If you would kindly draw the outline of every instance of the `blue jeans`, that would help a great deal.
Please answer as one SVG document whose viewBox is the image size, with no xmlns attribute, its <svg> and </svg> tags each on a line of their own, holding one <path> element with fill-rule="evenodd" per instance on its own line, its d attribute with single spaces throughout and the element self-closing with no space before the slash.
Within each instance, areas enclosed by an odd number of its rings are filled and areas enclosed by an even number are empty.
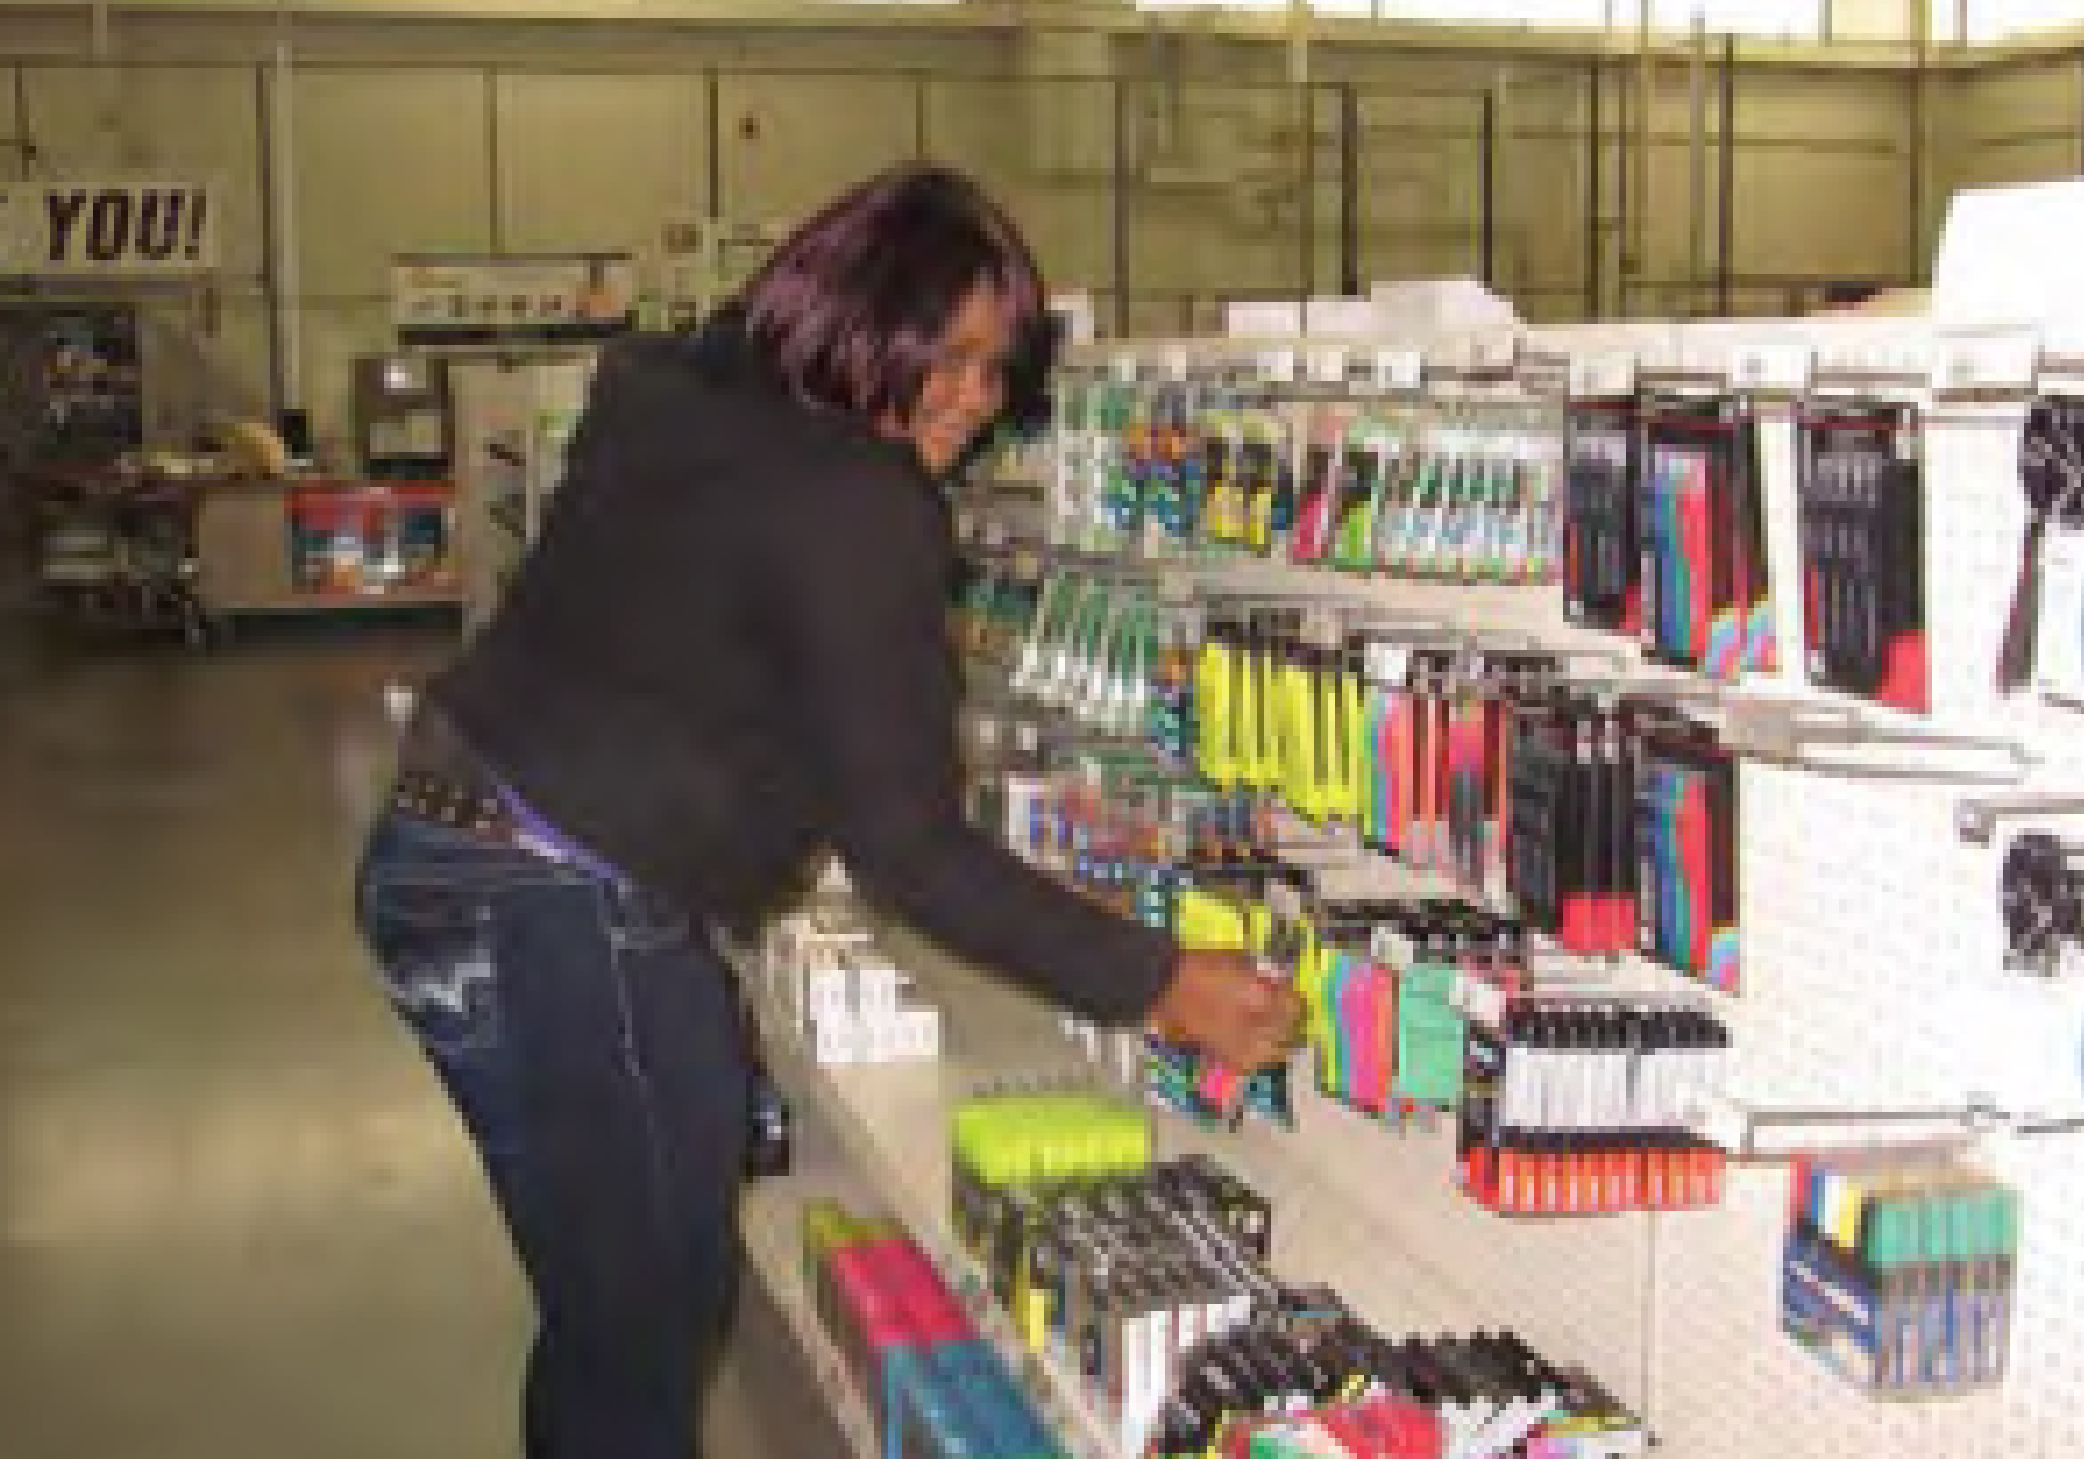
<svg viewBox="0 0 2084 1459">
<path fill-rule="evenodd" d="M 398 1014 L 414 1029 L 476 1143 L 535 1297 L 539 1325 L 526 1376 L 524 1428 L 528 1459 L 687 1459 L 698 1453 L 701 1399 L 730 1308 L 738 1265 L 736 1207 L 748 1125 L 748 1057 L 731 976 L 706 934 L 628 884 L 391 811 L 374 826 L 356 878 L 357 916 Z"/>
</svg>

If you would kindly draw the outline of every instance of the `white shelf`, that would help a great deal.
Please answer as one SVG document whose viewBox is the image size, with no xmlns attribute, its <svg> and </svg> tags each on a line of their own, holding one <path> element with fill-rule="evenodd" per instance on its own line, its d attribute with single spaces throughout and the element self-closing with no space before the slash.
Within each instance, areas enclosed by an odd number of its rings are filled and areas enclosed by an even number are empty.
<svg viewBox="0 0 2084 1459">
<path fill-rule="evenodd" d="M 858 1459 L 880 1459 L 882 1449 L 876 1424 L 813 1307 L 803 1276 L 800 1215 L 806 1201 L 832 1197 L 864 1212 L 868 1203 L 858 1194 L 857 1185 L 834 1159 L 807 1160 L 799 1147 L 795 1171 L 784 1177 L 772 1177 L 749 1185 L 741 1202 L 741 1226 L 747 1262 L 794 1336 L 811 1369 L 837 1426 Z"/>
<path fill-rule="evenodd" d="M 964 1303 L 980 1331 L 1012 1372 L 1045 1422 L 1074 1459 L 1113 1459 L 1121 1452 L 1103 1416 L 1084 1400 L 1071 1376 L 1055 1363 L 1030 1354 L 991 1295 L 983 1272 L 958 1243 L 951 1225 L 950 1129 L 954 1108 L 968 1093 L 1012 1074 L 1034 1075 L 1051 1067 L 1036 1060 L 1037 1052 L 1065 1048 L 1057 1069 L 1077 1067 L 1058 1035 L 1053 1015 L 1029 1000 L 971 979 L 955 979 L 925 970 L 934 1000 L 944 1008 L 946 1054 L 938 1061 L 862 1066 L 819 1067 L 809 1059 L 795 1036 L 763 1004 L 759 1009 L 771 1069 L 797 1104 L 828 1127 L 875 1203 L 897 1218 Z"/>
</svg>

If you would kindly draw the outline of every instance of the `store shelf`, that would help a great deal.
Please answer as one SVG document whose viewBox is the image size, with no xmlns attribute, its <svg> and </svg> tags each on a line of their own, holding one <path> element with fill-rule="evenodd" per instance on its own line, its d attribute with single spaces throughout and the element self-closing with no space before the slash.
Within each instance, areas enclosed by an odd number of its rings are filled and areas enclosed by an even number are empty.
<svg viewBox="0 0 2084 1459">
<path fill-rule="evenodd" d="M 1046 1073 L 1036 1051 L 1063 1048 L 1053 1015 L 1036 1003 L 942 970 L 928 970 L 932 994 L 948 1016 L 950 1053 L 938 1061 L 868 1066 L 819 1067 L 807 1057 L 793 1032 L 782 1026 L 763 1004 L 759 1009 L 771 1070 L 809 1117 L 824 1122 L 874 1201 L 898 1218 L 964 1303 L 981 1333 L 1005 1362 L 1072 1459 L 1114 1459 L 1121 1451 L 1101 1414 L 1083 1400 L 1073 1379 L 1060 1365 L 1030 1353 L 1016 1335 L 1009 1318 L 991 1297 L 983 1272 L 957 1242 L 950 1224 L 950 1124 L 955 1105 L 971 1091 L 1012 1075 Z M 1076 1068 L 1067 1048 L 1058 1070 Z"/>
<path fill-rule="evenodd" d="M 825 1331 L 803 1280 L 800 1214 L 805 1202 L 830 1197 L 859 1210 L 873 1209 L 873 1202 L 862 1194 L 860 1183 L 835 1156 L 809 1154 L 799 1147 L 794 1171 L 788 1176 L 767 1178 L 749 1186 L 741 1202 L 741 1227 L 747 1262 L 798 1343 L 840 1432 L 858 1459 L 878 1459 L 882 1451 L 875 1421 Z"/>
</svg>

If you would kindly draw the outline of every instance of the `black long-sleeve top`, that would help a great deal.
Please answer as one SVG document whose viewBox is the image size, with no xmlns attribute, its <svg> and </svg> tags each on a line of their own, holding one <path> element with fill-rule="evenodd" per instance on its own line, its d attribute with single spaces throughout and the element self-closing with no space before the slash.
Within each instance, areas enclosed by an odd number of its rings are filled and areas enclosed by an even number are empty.
<svg viewBox="0 0 2084 1459">
<path fill-rule="evenodd" d="M 958 691 L 943 594 L 953 560 L 945 506 L 915 453 L 849 416 L 805 405 L 786 393 L 727 313 L 698 336 L 635 340 L 605 354 L 538 539 L 492 618 L 430 690 L 478 754 L 537 812 L 578 843 L 702 917 L 740 921 L 776 906 L 821 849 L 835 850 L 864 894 L 950 949 L 1091 1017 L 1124 1022 L 1146 1014 L 1171 976 L 1171 940 L 1087 902 L 1033 870 L 963 818 L 955 731 Z"/>
</svg>

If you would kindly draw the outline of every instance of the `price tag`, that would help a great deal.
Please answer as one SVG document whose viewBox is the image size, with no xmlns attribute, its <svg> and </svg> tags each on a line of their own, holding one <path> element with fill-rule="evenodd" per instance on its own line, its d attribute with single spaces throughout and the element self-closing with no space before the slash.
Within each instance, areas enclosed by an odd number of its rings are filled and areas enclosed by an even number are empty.
<svg viewBox="0 0 2084 1459">
<path fill-rule="evenodd" d="M 1477 339 L 1471 352 L 1472 362 L 1479 369 L 1494 370 L 1509 368 L 1516 362 L 1518 349 L 1518 337 L 1513 335 L 1491 335 Z"/>
<path fill-rule="evenodd" d="M 1139 371 L 1139 362 L 1134 354 L 1120 353 L 1114 356 L 1111 362 L 1112 373 L 1117 381 L 1126 384 L 1136 383 Z"/>
<path fill-rule="evenodd" d="M 1366 646 L 1364 667 L 1367 679 L 1379 685 L 1400 687 L 1407 682 L 1412 649 L 1407 645 L 1374 640 Z"/>
<path fill-rule="evenodd" d="M 1374 363 L 1374 374 L 1377 388 L 1387 391 L 1415 391 L 1421 388 L 1423 381 L 1423 356 L 1416 350 L 1383 350 L 1376 353 Z"/>
<path fill-rule="evenodd" d="M 1336 611 L 1326 606 L 1312 606 L 1304 612 L 1301 624 L 1301 635 L 1305 643 L 1318 648 L 1337 648 L 1343 641 L 1344 633 L 1342 621 Z"/>
<path fill-rule="evenodd" d="M 1189 378 L 1191 366 L 1188 354 L 1185 350 L 1175 348 L 1166 353 L 1164 364 L 1165 377 L 1174 383 L 1184 382 Z"/>
<path fill-rule="evenodd" d="M 1313 383 L 1329 385 L 1345 384 L 1346 377 L 1346 352 L 1336 347 L 1312 351 L 1309 363 L 1309 376 Z"/>
<path fill-rule="evenodd" d="M 1295 382 L 1297 371 L 1297 357 L 1293 349 L 1277 349 L 1263 352 L 1259 359 L 1259 371 L 1264 381 L 1271 384 L 1286 384 Z"/>
<path fill-rule="evenodd" d="M 1466 974 L 1457 974 L 1453 996 L 1453 1003 L 1469 1017 L 1487 1026 L 1495 1027 L 1504 1021 L 1507 999 L 1504 990 L 1486 980 Z"/>
<path fill-rule="evenodd" d="M 987 518 L 977 524 L 983 545 L 992 549 L 999 549 L 1005 547 L 1011 538 L 1007 525 L 1002 521 L 994 518 Z"/>
<path fill-rule="evenodd" d="M 1291 922 L 1300 921 L 1304 915 L 1303 895 L 1301 889 L 1289 881 L 1277 879 L 1268 882 L 1266 893 L 1268 909 L 1276 918 Z"/>
<path fill-rule="evenodd" d="M 1754 390 L 1797 392 L 1806 389 L 1809 383 L 1813 358 L 1812 352 L 1801 346 L 1756 346 L 1739 352 L 1733 367 L 1734 383 L 1743 389 Z"/>
<path fill-rule="evenodd" d="M 2034 383 L 2039 357 L 2038 341 L 2031 335 L 2018 334 L 1949 342 L 1944 348 L 1936 385 L 1948 390 L 2030 390 Z"/>
<path fill-rule="evenodd" d="M 1635 387 L 1636 359 L 1630 354 L 1606 354 L 1573 359 L 1570 366 L 1569 388 L 1572 397 L 1582 399 L 1599 399 L 1628 395 Z"/>
</svg>

